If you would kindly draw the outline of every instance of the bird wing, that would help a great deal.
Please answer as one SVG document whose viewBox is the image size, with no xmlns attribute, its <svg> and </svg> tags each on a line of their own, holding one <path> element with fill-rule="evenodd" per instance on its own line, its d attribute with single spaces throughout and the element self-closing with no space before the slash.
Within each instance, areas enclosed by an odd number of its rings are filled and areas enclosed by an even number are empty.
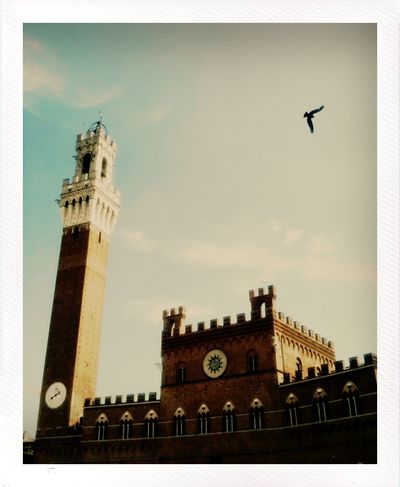
<svg viewBox="0 0 400 487">
<path fill-rule="evenodd" d="M 319 112 L 320 111 L 325 107 L 323 106 L 322 106 L 318 108 L 313 110 L 308 114 L 313 115 L 314 115 L 314 114 Z"/>
<path fill-rule="evenodd" d="M 312 121 L 310 117 L 307 117 L 307 122 L 310 128 L 311 133 L 315 132 L 314 131 L 314 129 Z"/>
</svg>

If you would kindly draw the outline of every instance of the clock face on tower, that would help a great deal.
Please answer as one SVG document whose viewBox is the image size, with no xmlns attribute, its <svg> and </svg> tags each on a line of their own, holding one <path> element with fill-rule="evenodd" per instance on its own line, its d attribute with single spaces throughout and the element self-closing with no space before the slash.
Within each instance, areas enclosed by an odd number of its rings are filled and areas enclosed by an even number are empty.
<svg viewBox="0 0 400 487">
<path fill-rule="evenodd" d="M 227 364 L 227 358 L 224 352 L 218 349 L 214 349 L 206 354 L 203 360 L 203 369 L 206 375 L 211 378 L 216 378 L 221 376 L 224 372 L 226 368 Z"/>
<path fill-rule="evenodd" d="M 47 390 L 45 396 L 45 401 L 48 407 L 52 409 L 56 409 L 62 405 L 66 397 L 66 388 L 64 384 L 60 382 L 56 382 L 51 384 Z"/>
</svg>

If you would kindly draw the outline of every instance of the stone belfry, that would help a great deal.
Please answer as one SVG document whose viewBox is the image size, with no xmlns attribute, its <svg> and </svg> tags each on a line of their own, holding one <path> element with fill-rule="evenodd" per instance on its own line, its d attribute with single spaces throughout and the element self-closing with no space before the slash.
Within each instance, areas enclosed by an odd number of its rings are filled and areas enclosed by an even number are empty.
<svg viewBox="0 0 400 487">
<path fill-rule="evenodd" d="M 92 125 L 85 135 L 78 134 L 76 144 L 76 159 L 75 174 L 71 180 L 64 179 L 59 203 L 63 227 L 61 245 L 50 325 L 40 401 L 37 437 L 53 434 L 55 429 L 74 425 L 79 421 L 82 414 L 84 399 L 95 395 L 102 315 L 106 278 L 107 263 L 110 237 L 119 212 L 119 193 L 112 185 L 112 176 L 116 155 L 116 145 L 109 135 L 101 120 Z"/>
</svg>

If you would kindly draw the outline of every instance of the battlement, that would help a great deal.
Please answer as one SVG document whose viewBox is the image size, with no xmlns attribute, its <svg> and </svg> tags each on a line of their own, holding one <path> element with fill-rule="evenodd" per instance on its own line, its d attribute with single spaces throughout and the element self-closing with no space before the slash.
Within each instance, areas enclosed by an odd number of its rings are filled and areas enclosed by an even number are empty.
<svg viewBox="0 0 400 487">
<path fill-rule="evenodd" d="M 208 327 L 204 321 L 198 322 L 195 330 L 192 324 L 183 325 L 186 317 L 186 311 L 184 307 L 180 305 L 178 311 L 174 308 L 163 311 L 163 338 L 170 338 L 195 333 L 199 333 L 226 327 L 239 325 L 250 324 L 263 318 L 270 317 L 297 332 L 332 350 L 335 348 L 333 342 L 324 337 L 298 322 L 281 312 L 277 312 L 274 308 L 274 302 L 277 298 L 276 287 L 270 284 L 266 293 L 263 287 L 257 289 L 257 293 L 254 289 L 249 291 L 249 297 L 251 304 L 251 312 L 250 319 L 247 321 L 245 312 L 236 314 L 236 321 L 230 316 L 223 316 L 222 323 L 216 318 L 210 319 Z"/>
<path fill-rule="evenodd" d="M 81 133 L 77 135 L 77 144 L 84 141 L 90 141 L 94 139 L 102 137 L 111 146 L 116 147 L 117 144 L 115 142 L 110 136 L 105 128 L 103 124 L 93 124 L 88 130 L 85 135 Z M 97 127 L 92 131 L 93 125 L 97 125 Z"/>
<path fill-rule="evenodd" d="M 157 392 L 149 392 L 147 398 L 145 393 L 138 393 L 135 401 L 135 394 L 120 395 L 116 395 L 115 397 L 110 396 L 90 398 L 86 398 L 84 403 L 84 407 L 113 406 L 123 404 L 134 404 L 152 402 L 159 401 L 159 398 L 157 401 Z"/>
<path fill-rule="evenodd" d="M 251 300 L 257 297 L 261 297 L 270 296 L 274 299 L 276 299 L 277 295 L 276 293 L 276 289 L 274 285 L 269 285 L 268 287 L 268 291 L 266 294 L 263 287 L 258 288 L 258 292 L 256 294 L 255 290 L 250 290 L 249 293 L 250 300 Z"/>
<path fill-rule="evenodd" d="M 72 196 L 76 192 L 80 192 L 88 188 L 92 178 L 89 178 L 88 172 L 83 174 L 74 176 L 71 178 L 64 178 L 62 182 L 61 195 L 68 195 Z M 101 181 L 96 181 L 96 184 L 99 188 L 107 190 L 107 192 L 114 194 L 119 200 L 120 196 L 120 191 L 113 186 L 109 181 Z"/>
<path fill-rule="evenodd" d="M 316 333 L 311 329 L 297 321 L 293 320 L 290 316 L 286 316 L 283 312 L 275 312 L 274 310 L 273 314 L 274 318 L 278 320 L 282 324 L 289 327 L 307 337 L 331 349 L 335 349 L 334 342 L 326 338 L 321 336 L 320 334 Z"/>
<path fill-rule="evenodd" d="M 208 324 L 203 321 L 198 323 L 195 331 L 192 324 L 178 327 L 179 333 L 175 327 L 173 331 L 170 330 L 170 323 L 168 319 L 174 320 L 180 317 L 180 313 L 172 313 L 176 311 L 175 308 L 171 308 L 171 314 L 165 310 L 163 313 L 164 324 L 163 337 L 172 337 L 213 330 L 230 326 L 234 326 L 242 324 L 249 323 L 246 319 L 245 313 L 240 313 L 236 315 L 236 321 L 232 320 L 232 316 L 227 316 L 223 317 L 222 323 L 216 318 L 210 320 Z"/>
<path fill-rule="evenodd" d="M 328 365 L 327 363 L 321 364 L 321 369 L 319 375 L 316 374 L 316 367 L 308 367 L 307 372 L 307 376 L 303 376 L 303 371 L 296 370 L 294 378 L 288 373 L 284 373 L 283 381 L 279 385 L 284 385 L 307 380 L 314 379 L 318 377 L 330 376 L 336 374 L 371 365 L 377 365 L 377 357 L 375 353 L 366 353 L 364 356 L 364 363 L 360 363 L 359 357 L 350 357 L 348 360 L 348 364 L 346 367 L 343 360 L 338 360 L 334 362 L 335 371 L 329 371 Z"/>
<path fill-rule="evenodd" d="M 178 310 L 175 308 L 171 308 L 170 311 L 166 310 L 163 311 L 163 322 L 164 324 L 163 329 L 163 333 L 167 336 L 177 336 L 183 333 L 184 329 L 184 321 L 186 316 L 186 312 L 184 306 L 179 306 Z"/>
</svg>

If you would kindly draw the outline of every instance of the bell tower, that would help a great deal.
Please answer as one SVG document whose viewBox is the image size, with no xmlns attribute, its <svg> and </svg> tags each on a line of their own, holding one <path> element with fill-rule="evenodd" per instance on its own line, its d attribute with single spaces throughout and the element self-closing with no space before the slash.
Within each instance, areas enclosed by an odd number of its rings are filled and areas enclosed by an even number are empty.
<svg viewBox="0 0 400 487">
<path fill-rule="evenodd" d="M 76 164 L 74 178 L 63 180 L 59 203 L 63 228 L 59 260 L 43 376 L 39 410 L 37 437 L 47 436 L 52 429 L 76 425 L 82 415 L 84 399 L 95 395 L 102 314 L 110 237 L 118 215 L 119 207 L 119 193 L 112 185 L 112 176 L 116 155 L 116 145 L 109 135 L 101 120 L 90 126 L 85 135 L 78 134 L 76 144 Z"/>
</svg>

